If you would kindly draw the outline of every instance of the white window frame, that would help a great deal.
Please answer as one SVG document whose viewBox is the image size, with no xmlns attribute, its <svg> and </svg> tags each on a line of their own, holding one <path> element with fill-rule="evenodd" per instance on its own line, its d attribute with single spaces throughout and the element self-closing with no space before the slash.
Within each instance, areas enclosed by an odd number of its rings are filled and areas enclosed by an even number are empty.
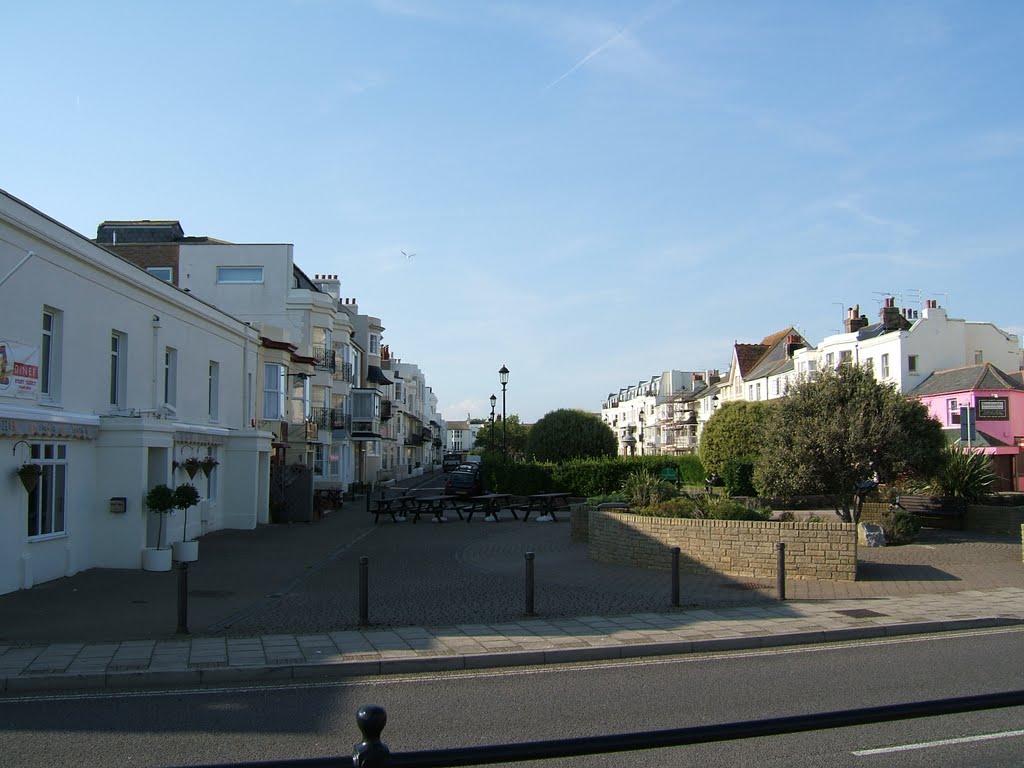
<svg viewBox="0 0 1024 768">
<path fill-rule="evenodd" d="M 380 350 L 380 335 L 371 333 L 369 336 L 369 354 L 374 355 L 378 355 Z"/>
<path fill-rule="evenodd" d="M 918 364 L 919 356 L 915 354 L 913 355 L 908 355 L 907 360 L 907 365 L 908 373 L 918 373 Z"/>
<path fill-rule="evenodd" d="M 264 284 L 264 266 L 250 265 L 248 266 L 217 266 L 216 279 L 218 284 Z"/>
<path fill-rule="evenodd" d="M 215 422 L 219 420 L 219 363 L 216 361 L 209 361 L 208 366 L 208 414 L 209 420 Z"/>
<path fill-rule="evenodd" d="M 109 404 L 112 408 L 119 409 L 123 408 L 125 403 L 126 375 L 127 352 L 126 345 L 126 334 L 115 330 L 111 334 L 110 361 Z"/>
<path fill-rule="evenodd" d="M 31 443 L 30 448 L 31 462 L 43 466 L 43 473 L 35 488 L 28 496 L 25 509 L 26 513 L 26 530 L 29 541 L 36 541 L 65 536 L 67 532 L 67 512 L 66 497 L 68 485 L 67 480 L 67 443 Z"/>
<path fill-rule="evenodd" d="M 146 267 L 146 271 L 150 274 L 166 282 L 173 284 L 174 278 L 173 271 L 173 267 L 167 266 L 157 266 L 153 267 Z"/>
<path fill-rule="evenodd" d="M 275 363 L 264 363 L 262 418 L 266 420 L 281 420 L 285 418 L 286 410 L 286 399 L 285 378 L 287 370 L 284 365 Z"/>
<path fill-rule="evenodd" d="M 164 386 L 163 395 L 164 405 L 175 410 L 177 403 L 177 384 L 178 354 L 176 349 L 172 347 L 165 347 L 164 362 L 164 378 L 163 382 Z"/>
<path fill-rule="evenodd" d="M 890 377 L 889 358 L 889 353 L 883 353 L 880 358 L 880 374 L 882 379 L 886 379 Z"/>
<path fill-rule="evenodd" d="M 947 414 L 948 412 L 947 423 L 950 425 L 957 425 L 961 423 L 960 414 L 960 409 L 957 398 L 950 398 L 946 400 L 947 406 Z"/>
<path fill-rule="evenodd" d="M 60 310 L 50 307 L 44 307 L 42 321 L 42 334 L 40 356 L 40 381 L 39 388 L 42 399 L 57 402 L 60 398 L 61 361 L 62 357 L 62 324 L 63 314 Z"/>
</svg>

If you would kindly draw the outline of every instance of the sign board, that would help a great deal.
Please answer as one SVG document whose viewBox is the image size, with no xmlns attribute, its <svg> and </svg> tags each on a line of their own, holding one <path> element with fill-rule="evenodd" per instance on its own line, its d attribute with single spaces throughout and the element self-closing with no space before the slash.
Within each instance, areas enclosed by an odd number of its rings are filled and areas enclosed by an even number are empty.
<svg viewBox="0 0 1024 768">
<path fill-rule="evenodd" d="M 110 497 L 110 513 L 126 513 L 127 501 L 126 497 Z"/>
<path fill-rule="evenodd" d="M 36 399 L 38 394 L 40 376 L 39 357 L 39 348 L 6 340 L 0 340 L 0 396 Z"/>
<path fill-rule="evenodd" d="M 982 420 L 1006 420 L 1009 418 L 1008 409 L 1008 398 L 1004 397 L 989 397 L 976 399 L 977 419 Z"/>
</svg>

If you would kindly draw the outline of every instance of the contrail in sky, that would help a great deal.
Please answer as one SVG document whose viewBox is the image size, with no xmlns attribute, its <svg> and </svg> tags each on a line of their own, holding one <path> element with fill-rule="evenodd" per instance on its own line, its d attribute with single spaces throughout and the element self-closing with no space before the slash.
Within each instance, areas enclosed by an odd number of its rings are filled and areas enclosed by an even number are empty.
<svg viewBox="0 0 1024 768">
<path fill-rule="evenodd" d="M 590 60 L 625 36 L 632 29 L 642 25 L 659 15 L 669 10 L 679 2 L 679 0 L 673 0 L 659 9 L 657 3 L 653 5 L 641 16 L 634 21 L 624 26 L 620 30 L 580 59 L 576 63 L 560 76 L 545 86 L 545 90 L 550 89 L 582 67 Z"/>
</svg>

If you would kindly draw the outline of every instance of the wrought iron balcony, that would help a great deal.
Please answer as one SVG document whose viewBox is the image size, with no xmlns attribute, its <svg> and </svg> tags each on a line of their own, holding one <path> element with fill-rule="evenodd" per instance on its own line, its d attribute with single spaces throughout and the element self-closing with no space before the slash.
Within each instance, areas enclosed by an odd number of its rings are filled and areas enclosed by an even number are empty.
<svg viewBox="0 0 1024 768">
<path fill-rule="evenodd" d="M 341 362 L 336 365 L 332 372 L 332 377 L 334 380 L 348 383 L 352 383 L 353 379 L 353 365 L 349 362 Z"/>
<path fill-rule="evenodd" d="M 351 425 L 351 417 L 339 408 L 331 408 L 315 407 L 311 409 L 311 416 L 310 421 L 316 423 L 320 429 L 349 429 Z"/>
<path fill-rule="evenodd" d="M 320 345 L 312 345 L 313 356 L 317 361 L 315 365 L 316 369 L 328 371 L 332 373 L 336 371 L 336 354 L 334 350 Z"/>
<path fill-rule="evenodd" d="M 380 420 L 385 421 L 391 419 L 393 414 L 392 401 L 384 399 L 382 399 L 380 405 Z"/>
</svg>

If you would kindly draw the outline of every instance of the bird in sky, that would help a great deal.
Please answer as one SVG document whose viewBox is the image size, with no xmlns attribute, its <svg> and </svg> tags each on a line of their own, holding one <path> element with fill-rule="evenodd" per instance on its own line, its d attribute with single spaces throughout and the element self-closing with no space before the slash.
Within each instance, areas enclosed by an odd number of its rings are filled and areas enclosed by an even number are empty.
<svg viewBox="0 0 1024 768">
<path fill-rule="evenodd" d="M 407 253 L 403 250 L 400 252 L 408 259 L 409 259 L 416 255 L 416 253 Z"/>
</svg>

